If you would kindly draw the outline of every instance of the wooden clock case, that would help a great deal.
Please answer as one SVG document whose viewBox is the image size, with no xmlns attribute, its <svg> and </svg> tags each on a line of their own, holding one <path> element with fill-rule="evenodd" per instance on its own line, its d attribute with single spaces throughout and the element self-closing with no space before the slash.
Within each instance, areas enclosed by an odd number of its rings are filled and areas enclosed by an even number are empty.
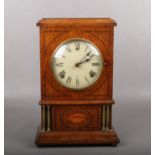
<svg viewBox="0 0 155 155">
<path fill-rule="evenodd" d="M 100 144 L 107 144 L 116 145 L 119 141 L 117 135 L 112 126 L 112 105 L 115 103 L 112 97 L 113 79 L 113 44 L 114 26 L 116 26 L 116 22 L 109 18 L 93 18 L 89 19 L 85 18 L 73 19 L 53 19 L 48 18 L 42 19 L 36 24 L 40 27 L 40 63 L 41 85 L 41 98 L 40 102 L 41 110 L 41 124 L 37 132 L 36 139 L 36 143 L 38 146 L 49 145 L 57 145 Z M 59 84 L 55 78 L 51 69 L 51 57 L 56 48 L 63 42 L 73 38 L 80 38 L 88 40 L 94 43 L 98 48 L 101 52 L 104 60 L 104 68 L 100 77 L 95 84 L 90 87 L 83 90 L 74 90 L 68 89 Z"/>
</svg>

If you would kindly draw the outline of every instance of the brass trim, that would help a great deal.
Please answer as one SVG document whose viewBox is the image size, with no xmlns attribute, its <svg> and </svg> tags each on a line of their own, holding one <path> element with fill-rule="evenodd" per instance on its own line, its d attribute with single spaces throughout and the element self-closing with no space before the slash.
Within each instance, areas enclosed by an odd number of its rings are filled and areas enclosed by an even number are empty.
<svg viewBox="0 0 155 155">
<path fill-rule="evenodd" d="M 41 130 L 44 131 L 45 131 L 45 106 L 41 106 L 41 122 L 42 120 L 41 124 L 42 122 Z"/>
<path fill-rule="evenodd" d="M 106 107 L 106 130 L 109 130 L 109 109 L 110 109 L 108 104 Z"/>
<path fill-rule="evenodd" d="M 47 106 L 47 131 L 50 131 L 51 130 L 50 125 L 50 106 Z"/>
</svg>

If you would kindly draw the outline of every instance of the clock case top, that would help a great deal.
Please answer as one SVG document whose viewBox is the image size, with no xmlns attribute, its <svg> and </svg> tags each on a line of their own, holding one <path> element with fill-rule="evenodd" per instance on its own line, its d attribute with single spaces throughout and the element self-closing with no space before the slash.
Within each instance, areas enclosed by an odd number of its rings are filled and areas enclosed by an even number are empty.
<svg viewBox="0 0 155 155">
<path fill-rule="evenodd" d="M 113 42 L 114 26 L 116 26 L 116 22 L 112 19 L 108 18 L 80 18 L 76 19 L 72 18 L 67 19 L 58 18 L 56 19 L 47 18 L 40 20 L 37 24 L 40 28 L 40 63 L 41 85 L 41 99 L 40 104 L 67 104 L 70 100 L 74 104 L 95 104 L 110 104 L 115 103 L 112 99 L 113 75 Z M 73 38 L 80 38 L 88 40 L 92 42 L 97 46 L 101 53 L 105 62 L 104 68 L 100 77 L 95 84 L 83 90 L 73 90 L 66 88 L 59 84 L 55 78 L 51 69 L 51 65 L 50 63 L 51 57 L 56 48 L 63 42 Z"/>
</svg>

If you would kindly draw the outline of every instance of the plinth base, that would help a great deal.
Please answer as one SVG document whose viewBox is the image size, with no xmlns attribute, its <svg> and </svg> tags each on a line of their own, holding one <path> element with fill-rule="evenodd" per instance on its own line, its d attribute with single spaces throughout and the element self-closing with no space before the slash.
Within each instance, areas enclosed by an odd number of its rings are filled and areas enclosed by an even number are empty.
<svg viewBox="0 0 155 155">
<path fill-rule="evenodd" d="M 40 130 L 40 127 L 37 132 L 36 139 L 36 143 L 38 146 L 61 145 L 114 145 L 114 146 L 118 144 L 119 142 L 118 136 L 114 130 L 114 129 L 106 131 L 48 131 L 44 132 Z"/>
</svg>

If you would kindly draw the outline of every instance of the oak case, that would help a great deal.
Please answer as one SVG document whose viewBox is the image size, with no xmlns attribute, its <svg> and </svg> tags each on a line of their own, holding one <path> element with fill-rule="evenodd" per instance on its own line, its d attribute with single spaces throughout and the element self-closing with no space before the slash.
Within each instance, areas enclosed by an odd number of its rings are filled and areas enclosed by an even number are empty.
<svg viewBox="0 0 155 155">
<path fill-rule="evenodd" d="M 109 18 L 97 18 L 92 19 L 44 19 L 40 20 L 37 24 L 40 28 L 40 64 L 41 86 L 41 98 L 40 102 L 41 110 L 41 125 L 38 130 L 36 138 L 36 145 L 56 145 L 61 144 L 65 145 L 76 144 L 109 144 L 116 145 L 119 141 L 119 140 L 112 126 L 112 106 L 114 103 L 112 96 L 113 87 L 113 44 L 114 26 L 116 26 L 116 22 Z M 74 90 L 68 89 L 60 84 L 58 82 L 53 75 L 50 63 L 52 54 L 58 46 L 63 42 L 73 38 L 80 38 L 85 39 L 92 42 L 100 51 L 104 60 L 104 68 L 98 80 L 93 85 L 88 88 L 81 90 Z"/>
</svg>

